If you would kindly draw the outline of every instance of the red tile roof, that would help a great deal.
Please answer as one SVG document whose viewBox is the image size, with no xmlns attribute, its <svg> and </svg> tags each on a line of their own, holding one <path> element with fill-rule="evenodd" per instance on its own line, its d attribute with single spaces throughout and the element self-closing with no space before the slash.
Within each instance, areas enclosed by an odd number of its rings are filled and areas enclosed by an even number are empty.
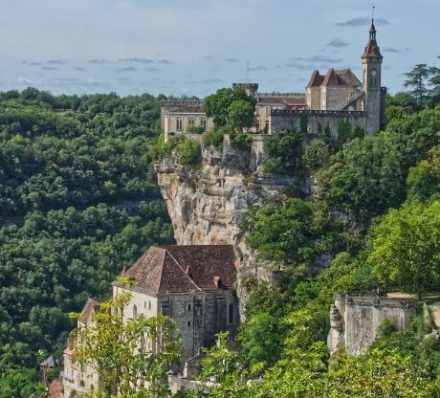
<svg viewBox="0 0 440 398">
<path fill-rule="evenodd" d="M 50 383 L 48 391 L 48 398 L 60 398 L 61 396 L 62 387 L 63 381 L 62 383 L 62 378 L 57 378 Z"/>
<path fill-rule="evenodd" d="M 315 70 L 312 74 L 308 84 L 307 87 L 308 88 L 314 87 L 318 87 L 322 84 L 324 77 L 320 75 L 319 71 L 317 70 Z"/>
<path fill-rule="evenodd" d="M 328 86 L 342 86 L 359 87 L 362 85 L 358 78 L 356 77 L 350 69 L 346 69 L 336 70 L 331 67 L 325 76 L 320 75 L 319 71 L 315 70 L 312 74 L 307 87 L 309 88 L 313 87 Z"/>
<path fill-rule="evenodd" d="M 199 245 L 195 246 L 174 246 L 152 247 L 123 275 L 134 281 L 135 287 L 151 294 L 170 293 L 184 293 L 215 289 L 223 287 L 229 288 L 234 286 L 236 279 L 236 259 L 231 245 Z"/>
</svg>

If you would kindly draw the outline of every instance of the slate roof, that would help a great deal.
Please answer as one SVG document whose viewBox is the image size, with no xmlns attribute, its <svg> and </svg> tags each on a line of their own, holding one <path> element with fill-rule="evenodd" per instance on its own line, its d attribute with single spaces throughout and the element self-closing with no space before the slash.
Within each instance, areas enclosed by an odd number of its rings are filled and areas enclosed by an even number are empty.
<svg viewBox="0 0 440 398">
<path fill-rule="evenodd" d="M 173 293 L 187 293 L 197 291 L 213 290 L 224 287 L 232 288 L 236 280 L 236 261 L 232 245 L 200 245 L 190 246 L 172 246 L 152 247 L 123 275 L 134 281 L 135 288 L 150 294 Z"/>
<path fill-rule="evenodd" d="M 376 29 L 374 24 L 374 20 L 373 19 L 370 29 L 369 36 L 369 40 L 366 47 L 365 48 L 362 58 L 366 58 L 373 57 L 382 59 L 383 58 L 376 40 Z"/>
</svg>

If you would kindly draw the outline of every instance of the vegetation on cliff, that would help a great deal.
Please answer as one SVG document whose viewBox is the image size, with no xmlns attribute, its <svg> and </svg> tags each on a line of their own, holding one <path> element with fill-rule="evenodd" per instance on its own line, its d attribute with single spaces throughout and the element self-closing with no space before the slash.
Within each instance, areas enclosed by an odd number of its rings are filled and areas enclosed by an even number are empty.
<svg viewBox="0 0 440 398">
<path fill-rule="evenodd" d="M 65 346 L 67 334 L 74 325 L 67 315 L 70 311 L 79 311 L 88 297 L 106 297 L 110 284 L 125 266 L 129 266 L 149 245 L 172 242 L 172 228 L 158 190 L 148 149 L 158 133 L 159 101 L 150 96 L 120 98 L 114 94 L 77 97 L 55 96 L 33 89 L 27 89 L 20 93 L 13 91 L 0 94 L 0 369 L 1 391 L 12 391 L 9 396 L 30 396 L 29 389 L 19 390 L 20 382 L 15 370 L 32 385 L 36 378 L 34 370 L 39 362 L 51 353 L 57 356 Z"/>
</svg>

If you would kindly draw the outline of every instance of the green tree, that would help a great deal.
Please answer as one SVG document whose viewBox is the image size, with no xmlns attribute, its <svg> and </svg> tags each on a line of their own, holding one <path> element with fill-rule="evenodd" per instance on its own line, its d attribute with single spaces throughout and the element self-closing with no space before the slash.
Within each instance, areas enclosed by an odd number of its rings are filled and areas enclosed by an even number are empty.
<svg viewBox="0 0 440 398">
<path fill-rule="evenodd" d="M 425 64 L 416 64 L 410 72 L 404 73 L 407 78 L 404 83 L 405 87 L 411 87 L 411 95 L 416 99 L 417 103 L 418 109 L 422 109 L 426 104 L 426 100 L 429 94 L 429 90 L 427 86 L 430 75 L 430 68 Z"/>
<path fill-rule="evenodd" d="M 204 109 L 208 117 L 213 117 L 215 127 L 224 128 L 228 127 L 235 130 L 245 127 L 250 127 L 252 123 L 254 114 L 256 101 L 254 97 L 247 95 L 244 89 L 239 87 L 234 88 L 224 88 L 217 90 L 216 94 L 206 97 L 204 104 Z"/>
<path fill-rule="evenodd" d="M 180 350 L 180 341 L 177 335 L 175 324 L 171 319 L 161 315 L 150 318 L 140 317 L 124 323 L 122 316 L 124 308 L 130 299 L 130 295 L 120 295 L 115 297 L 109 302 L 102 304 L 94 317 L 92 324 L 84 327 L 80 327 L 73 333 L 77 340 L 74 359 L 82 364 L 91 366 L 98 373 L 99 381 L 98 396 L 103 398 L 112 397 L 137 397 L 148 396 L 158 398 L 168 396 L 167 370 L 179 360 Z M 158 352 L 151 352 L 142 348 L 142 340 L 151 341 L 158 346 Z"/>
<path fill-rule="evenodd" d="M 430 152 L 428 158 L 421 161 L 415 166 L 410 169 L 407 178 L 407 196 L 409 200 L 426 200 L 436 195 L 440 194 L 440 147 L 436 145 Z"/>
<path fill-rule="evenodd" d="M 9 398 L 13 397 L 22 398 L 28 398 L 35 392 L 39 382 L 39 376 L 37 371 L 33 369 L 20 368 L 16 369 L 8 369 L 7 371 L 0 375 L 0 398 Z"/>
<path fill-rule="evenodd" d="M 264 145 L 264 151 L 263 167 L 266 172 L 277 174 L 286 174 L 290 175 L 295 174 L 301 169 L 301 158 L 302 150 L 301 146 L 303 138 L 303 135 L 293 130 L 287 130 L 271 136 L 266 139 Z"/>
<path fill-rule="evenodd" d="M 416 293 L 420 296 L 431 289 L 437 289 L 440 281 L 440 201 L 436 200 L 427 206 L 416 202 L 406 204 L 398 210 L 392 209 L 373 227 L 370 236 L 371 250 L 368 257 L 374 273 L 383 284 L 395 286 L 409 292 Z"/>
</svg>

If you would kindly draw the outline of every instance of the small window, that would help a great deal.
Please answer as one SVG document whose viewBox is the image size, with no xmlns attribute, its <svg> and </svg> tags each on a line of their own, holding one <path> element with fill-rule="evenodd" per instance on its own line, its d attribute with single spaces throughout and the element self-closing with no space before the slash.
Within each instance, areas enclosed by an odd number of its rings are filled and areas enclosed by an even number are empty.
<svg viewBox="0 0 440 398">
<path fill-rule="evenodd" d="M 183 121 L 182 122 L 182 118 L 183 117 L 180 116 L 176 117 L 176 131 L 182 131 Z"/>
<path fill-rule="evenodd" d="M 190 310 L 191 312 L 192 308 L 191 303 L 190 305 L 189 303 L 187 307 L 189 312 Z"/>
<path fill-rule="evenodd" d="M 201 118 L 200 123 L 201 126 L 205 128 L 206 128 L 207 124 L 207 122 L 206 118 Z"/>
<path fill-rule="evenodd" d="M 133 320 L 137 319 L 138 312 L 137 311 L 137 306 L 135 305 L 133 305 Z"/>
<path fill-rule="evenodd" d="M 188 120 L 188 127 L 194 126 L 195 124 L 195 118 L 193 117 L 189 117 Z"/>
<path fill-rule="evenodd" d="M 187 324 L 188 327 L 191 327 L 191 321 L 188 321 Z"/>
<path fill-rule="evenodd" d="M 148 308 L 147 307 L 147 304 L 144 300 L 144 309 Z"/>
<path fill-rule="evenodd" d="M 148 301 L 148 309 L 151 310 L 151 301 Z"/>
</svg>

